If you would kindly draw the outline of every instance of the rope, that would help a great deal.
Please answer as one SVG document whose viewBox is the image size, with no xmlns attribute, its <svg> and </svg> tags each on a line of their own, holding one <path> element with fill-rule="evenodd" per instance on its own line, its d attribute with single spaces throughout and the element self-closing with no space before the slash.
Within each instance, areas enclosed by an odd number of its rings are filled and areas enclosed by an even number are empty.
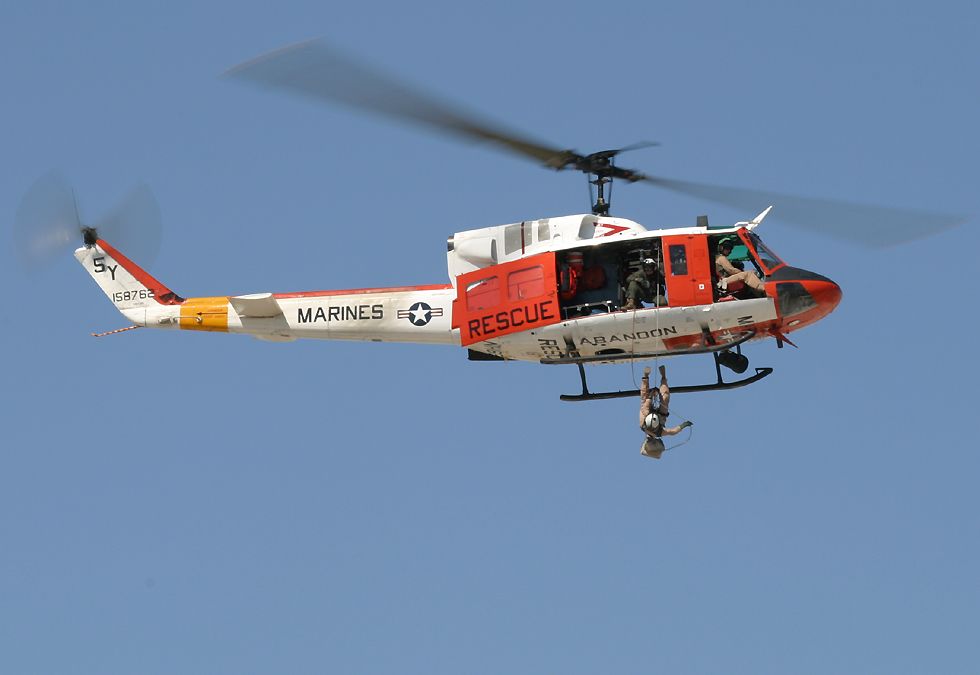
<svg viewBox="0 0 980 675">
<path fill-rule="evenodd" d="M 676 444 L 669 447 L 665 447 L 665 451 L 675 449 L 680 447 L 686 444 L 692 439 L 693 435 L 693 426 L 687 427 L 688 435 L 686 439 L 681 442 Z"/>
<path fill-rule="evenodd" d="M 687 438 L 683 441 L 675 445 L 669 447 L 665 447 L 665 450 L 671 450 L 686 444 L 693 438 L 693 425 L 687 428 L 688 433 Z M 663 245 L 658 251 L 658 268 L 663 278 Z M 662 338 L 660 328 L 661 312 L 657 311 L 655 328 L 657 336 Z M 654 370 L 659 371 L 659 362 L 660 358 L 659 355 L 654 357 Z M 659 283 L 655 289 L 655 298 L 659 296 Z M 659 384 L 657 387 L 657 397 L 659 400 Z M 635 335 L 635 313 L 634 316 L 634 326 L 633 330 Z M 634 371 L 634 385 L 635 383 L 635 369 Z M 661 306 L 657 305 L 659 310 Z M 633 345 L 635 346 L 635 337 Z"/>
<path fill-rule="evenodd" d="M 636 341 L 635 336 L 636 331 L 635 327 L 636 323 L 636 308 L 632 312 L 632 333 L 634 337 L 631 343 L 631 356 L 635 356 Z M 635 358 L 631 358 L 630 360 L 631 376 L 634 385 L 638 390 L 639 386 L 637 383 L 635 371 Z"/>
<path fill-rule="evenodd" d="M 106 336 L 120 333 L 140 328 L 140 326 L 135 325 L 127 327 L 118 329 L 101 333 L 90 333 L 94 337 L 102 337 Z"/>
<path fill-rule="evenodd" d="M 665 279 L 663 272 L 663 241 L 661 238 L 661 245 L 658 251 L 658 270 L 661 277 Z M 662 338 L 660 330 L 660 317 L 661 313 L 659 310 L 656 315 L 656 330 L 658 338 Z M 659 370 L 659 356 L 655 356 L 654 360 L 655 362 L 655 370 Z M 655 298 L 659 298 L 659 282 L 655 289 Z M 659 309 L 659 303 L 658 305 L 658 311 Z"/>
<path fill-rule="evenodd" d="M 637 308 L 633 308 L 632 320 L 632 332 L 634 336 L 631 346 L 630 353 L 633 358 L 630 359 L 630 363 L 631 375 L 634 386 L 638 388 L 636 373 L 636 364 L 635 360 L 636 348 L 636 316 Z M 665 451 L 676 449 L 686 444 L 692 440 L 693 436 L 693 426 L 687 426 L 688 435 L 683 441 L 667 447 L 665 443 Z M 661 313 L 660 311 L 661 307 L 658 303 L 657 308 L 655 327 L 657 336 L 662 338 L 660 329 Z M 661 400 L 659 389 L 659 385 L 652 385 L 656 394 L 652 394 L 658 404 L 655 408 L 659 411 Z M 658 269 L 663 271 L 663 252 L 662 245 L 658 253 Z M 654 370 L 659 371 L 659 362 L 660 358 L 657 354 L 654 358 Z M 659 289 L 659 284 L 655 284 L 654 297 L 655 299 L 660 296 Z"/>
</svg>

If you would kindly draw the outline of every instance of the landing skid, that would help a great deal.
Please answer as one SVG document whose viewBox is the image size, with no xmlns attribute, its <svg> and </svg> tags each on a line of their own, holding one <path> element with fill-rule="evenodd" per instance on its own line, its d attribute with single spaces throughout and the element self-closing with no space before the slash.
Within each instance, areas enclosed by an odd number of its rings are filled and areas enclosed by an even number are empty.
<svg viewBox="0 0 980 675">
<path fill-rule="evenodd" d="M 675 386 L 670 387 L 671 394 L 697 392 L 725 390 L 742 387 L 758 381 L 774 372 L 772 367 L 757 368 L 754 375 L 732 382 L 725 382 L 722 376 L 719 354 L 715 352 L 711 354 L 714 359 L 717 378 L 715 383 L 699 385 Z M 578 365 L 582 386 L 582 393 L 574 395 L 562 394 L 559 398 L 564 401 L 583 401 L 639 397 L 639 389 L 622 391 L 593 393 L 588 391 L 587 382 L 583 364 L 579 361 Z"/>
</svg>

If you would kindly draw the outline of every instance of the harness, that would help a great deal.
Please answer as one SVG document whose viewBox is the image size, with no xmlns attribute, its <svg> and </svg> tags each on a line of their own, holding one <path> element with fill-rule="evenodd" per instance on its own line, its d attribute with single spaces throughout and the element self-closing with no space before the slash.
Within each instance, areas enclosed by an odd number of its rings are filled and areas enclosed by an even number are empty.
<svg viewBox="0 0 980 675">
<path fill-rule="evenodd" d="M 660 434 L 657 433 L 657 430 L 661 431 L 666 425 L 665 423 L 670 414 L 668 410 L 664 409 L 663 399 L 658 388 L 652 390 L 648 397 L 651 402 L 650 412 L 654 414 L 658 419 L 658 423 L 655 430 L 649 430 L 643 423 L 640 428 L 651 437 L 660 438 Z"/>
<path fill-rule="evenodd" d="M 687 438 L 680 442 L 668 447 L 665 444 L 660 434 L 666 426 L 666 421 L 670 414 L 669 411 L 662 410 L 663 405 L 663 401 L 658 388 L 650 395 L 651 403 L 651 410 L 658 418 L 658 424 L 655 430 L 648 429 L 645 425 L 641 424 L 641 428 L 649 439 L 655 439 L 662 447 L 664 451 L 671 450 L 679 447 L 689 442 L 693 436 L 693 426 L 687 426 Z M 652 402 L 656 402 L 656 407 L 652 406 Z"/>
</svg>

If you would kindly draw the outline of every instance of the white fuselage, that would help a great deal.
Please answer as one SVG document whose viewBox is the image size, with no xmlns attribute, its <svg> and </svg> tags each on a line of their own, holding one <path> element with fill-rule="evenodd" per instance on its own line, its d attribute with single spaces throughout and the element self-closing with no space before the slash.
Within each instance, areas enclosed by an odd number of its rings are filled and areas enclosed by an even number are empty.
<svg viewBox="0 0 980 675">
<path fill-rule="evenodd" d="M 457 277 L 544 252 L 586 247 L 599 247 L 611 243 L 636 241 L 638 246 L 665 233 L 704 233 L 704 228 L 687 228 L 649 232 L 631 220 L 580 214 L 456 233 L 450 241 L 448 260 L 451 284 L 445 285 L 192 298 L 179 298 L 105 242 L 76 250 L 76 256 L 119 309 L 138 326 L 247 334 L 263 340 L 290 341 L 299 338 L 461 345 L 460 330 L 453 327 L 454 304 L 461 296 L 456 286 Z M 570 316 L 563 320 L 468 344 L 472 350 L 507 359 L 535 361 L 558 358 L 571 352 L 583 357 L 610 354 L 663 352 L 682 341 L 709 333 L 744 332 L 747 326 L 764 324 L 777 318 L 773 298 L 765 298 L 702 305 L 599 312 L 586 316 Z"/>
</svg>

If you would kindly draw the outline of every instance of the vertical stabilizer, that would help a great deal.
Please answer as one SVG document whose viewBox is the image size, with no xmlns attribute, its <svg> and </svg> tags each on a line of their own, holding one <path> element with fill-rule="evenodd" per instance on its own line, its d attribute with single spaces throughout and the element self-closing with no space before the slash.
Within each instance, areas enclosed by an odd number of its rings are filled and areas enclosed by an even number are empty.
<svg viewBox="0 0 980 675">
<path fill-rule="evenodd" d="M 146 325 L 146 309 L 162 305 L 177 305 L 185 301 L 106 242 L 99 239 L 76 250 L 74 255 L 120 312 L 136 325 Z"/>
</svg>

